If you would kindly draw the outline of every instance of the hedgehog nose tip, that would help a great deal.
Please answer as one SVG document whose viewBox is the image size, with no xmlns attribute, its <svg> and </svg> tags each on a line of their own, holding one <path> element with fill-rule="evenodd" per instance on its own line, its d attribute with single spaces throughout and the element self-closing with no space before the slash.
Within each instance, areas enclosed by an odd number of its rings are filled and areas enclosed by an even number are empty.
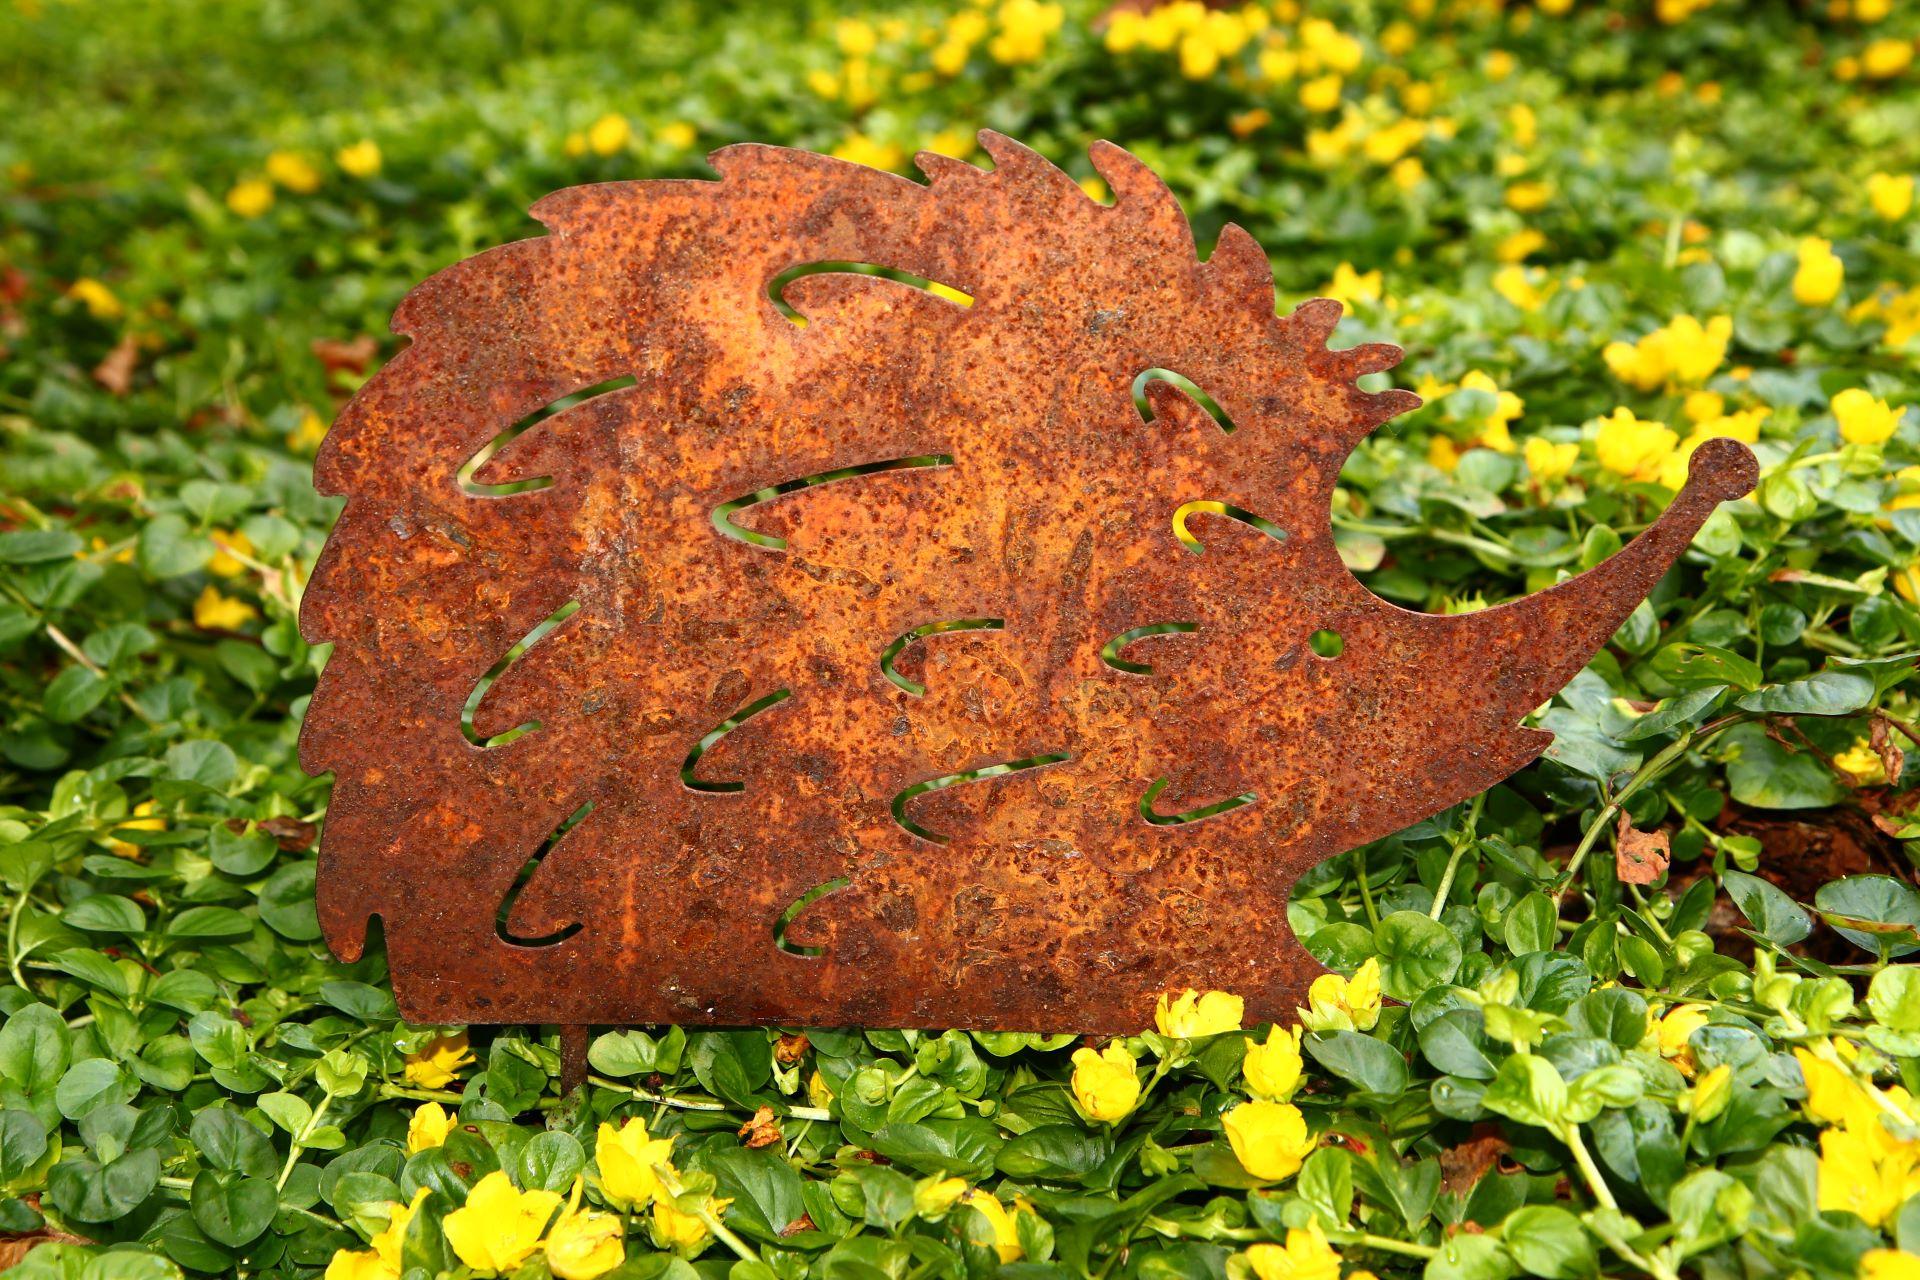
<svg viewBox="0 0 1920 1280">
<path fill-rule="evenodd" d="M 1757 460 L 1751 449 L 1742 442 L 1729 438 L 1717 437 L 1701 444 L 1689 460 L 1689 483 L 1717 502 L 1731 501 L 1751 493 L 1758 482 L 1759 470 Z"/>
</svg>

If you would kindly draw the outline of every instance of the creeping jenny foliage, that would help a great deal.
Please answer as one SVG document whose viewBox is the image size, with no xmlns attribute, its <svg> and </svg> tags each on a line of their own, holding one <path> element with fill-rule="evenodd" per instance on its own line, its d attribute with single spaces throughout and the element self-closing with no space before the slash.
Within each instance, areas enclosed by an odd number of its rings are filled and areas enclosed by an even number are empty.
<svg viewBox="0 0 1920 1280">
<path fill-rule="evenodd" d="M 1920 641 L 1920 230 L 1912 183 L 1920 162 L 1920 12 L 1882 0 L 1334 3 L 1219 10 L 1005 1 L 857 17 L 778 4 L 164 3 L 14 0 L 0 26 L 0 854 L 7 976 L 0 990 L 0 1255 L 25 1277 L 523 1275 L 848 1280 L 1406 1276 L 1913 1276 L 1920 1230 L 1920 980 L 1902 958 L 1920 950 L 1913 668 Z M 1544 760 L 1481 798 L 1311 872 L 1294 895 L 1292 926 L 1334 970 L 1294 1027 L 1237 1029 L 1232 999 L 1175 1002 L 1117 1046 L 1030 1035 L 888 1030 L 604 1031 L 593 1040 L 588 1087 L 563 1096 L 555 1030 L 420 1028 L 399 1021 L 380 955 L 343 967 L 320 947 L 311 894 L 329 787 L 297 767 L 295 733 L 324 655 L 301 642 L 294 613 L 335 507 L 310 489 L 309 457 L 335 407 L 394 347 L 384 319 L 412 282 L 481 248 L 536 232 L 522 210 L 551 188 L 612 177 L 703 176 L 707 148 L 753 138 L 903 169 L 919 146 L 971 157 L 980 125 L 1019 136 L 1089 182 L 1085 143 L 1107 136 L 1138 152 L 1188 204 L 1203 245 L 1236 220 L 1267 246 L 1286 305 L 1329 291 L 1350 304 L 1341 338 L 1403 343 L 1401 379 L 1428 400 L 1354 453 L 1333 516 L 1347 563 L 1377 593 L 1413 608 L 1463 611 L 1538 588 L 1609 555 L 1665 505 L 1695 444 L 1718 433 L 1752 441 L 1764 468 L 1758 493 L 1716 514 L 1677 570 L 1537 722 L 1559 736 Z"/>
</svg>

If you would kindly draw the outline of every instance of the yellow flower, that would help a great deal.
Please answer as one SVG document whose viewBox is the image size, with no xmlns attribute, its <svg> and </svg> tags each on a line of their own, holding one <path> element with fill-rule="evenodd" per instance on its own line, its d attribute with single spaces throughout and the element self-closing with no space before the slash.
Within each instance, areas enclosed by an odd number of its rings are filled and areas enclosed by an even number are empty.
<svg viewBox="0 0 1920 1280">
<path fill-rule="evenodd" d="M 1596 454 L 1602 468 L 1636 480 L 1654 481 L 1659 479 L 1662 465 L 1678 444 L 1678 436 L 1661 422 L 1640 420 L 1627 408 L 1619 407 L 1608 417 L 1600 420 L 1596 438 Z"/>
<path fill-rule="evenodd" d="M 1829 406 L 1836 420 L 1841 437 L 1849 443 L 1863 445 L 1880 445 L 1893 437 L 1899 425 L 1905 409 L 1896 410 L 1861 388 L 1846 388 L 1832 397 Z"/>
<path fill-rule="evenodd" d="M 1715 372 L 1723 361 L 1732 332 L 1731 316 L 1715 316 L 1703 325 L 1693 316 L 1684 314 L 1675 317 L 1664 330 L 1661 343 L 1662 355 L 1670 377 L 1676 382 L 1685 385 L 1703 382 Z"/>
<path fill-rule="evenodd" d="M 1258 1280 L 1339 1280 L 1341 1257 L 1328 1243 L 1316 1221 L 1303 1228 L 1289 1228 L 1285 1245 L 1261 1243 L 1250 1246 L 1246 1256 L 1250 1266 Z"/>
<path fill-rule="evenodd" d="M 1873 41 L 1860 52 L 1860 71 L 1867 79 L 1887 79 L 1900 75 L 1910 67 L 1914 56 L 1913 44 L 1907 40 L 1889 37 Z"/>
<path fill-rule="evenodd" d="M 1482 65 L 1484 72 L 1489 79 L 1496 82 L 1510 78 L 1517 66 L 1517 60 L 1510 52 L 1496 49 L 1485 55 Z"/>
<path fill-rule="evenodd" d="M 1554 442 L 1540 436 L 1529 436 L 1523 446 L 1523 456 L 1530 474 L 1543 486 L 1553 485 L 1565 479 L 1571 472 L 1579 457 L 1579 445 L 1574 442 Z"/>
<path fill-rule="evenodd" d="M 1696 390 L 1687 395 L 1683 403 L 1683 413 L 1688 420 L 1697 424 L 1723 416 L 1725 411 L 1725 398 L 1718 393 L 1706 390 Z"/>
<path fill-rule="evenodd" d="M 225 202 L 228 208 L 238 216 L 249 219 L 261 216 L 271 208 L 274 202 L 274 188 L 265 179 L 247 178 L 236 182 L 226 195 Z"/>
<path fill-rule="evenodd" d="M 404 1072 L 406 1079 L 411 1083 L 427 1089 L 441 1089 L 456 1081 L 460 1070 L 474 1061 L 465 1030 L 451 1035 L 437 1036 L 416 1052 L 408 1055 Z"/>
<path fill-rule="evenodd" d="M 1920 1255 L 1901 1249 L 1876 1248 L 1868 1251 L 1860 1257 L 1859 1280 L 1920 1280 Z"/>
<path fill-rule="evenodd" d="M 210 534 L 217 550 L 207 565 L 208 571 L 218 576 L 227 577 L 237 576 L 245 571 L 246 566 L 238 556 L 252 556 L 255 548 L 244 533 L 215 529 Z"/>
<path fill-rule="evenodd" d="M 621 1219 L 615 1215 L 582 1208 L 583 1180 L 576 1176 L 567 1207 L 548 1233 L 545 1249 L 549 1269 L 558 1280 L 592 1280 L 624 1262 L 623 1228 Z"/>
<path fill-rule="evenodd" d="M 1353 310 L 1357 302 L 1378 303 L 1382 297 L 1383 278 L 1380 271 L 1357 272 L 1350 263 L 1342 262 L 1336 268 L 1331 282 L 1320 290 L 1322 295 L 1339 301 L 1349 310 Z"/>
<path fill-rule="evenodd" d="M 652 1207 L 652 1224 L 654 1241 L 659 1247 L 674 1250 L 689 1256 L 696 1254 L 703 1248 L 709 1236 L 709 1229 L 704 1219 L 697 1214 L 684 1212 L 677 1207 L 669 1197 L 663 1196 L 654 1201 Z M 715 1211 L 715 1206 L 722 1208 L 730 1202 L 708 1197 L 709 1212 Z"/>
<path fill-rule="evenodd" d="M 432 1191 L 430 1187 L 419 1187 L 409 1205 L 389 1201 L 388 1225 L 370 1240 L 373 1251 L 396 1275 L 401 1269 L 403 1247 L 408 1226 Z"/>
<path fill-rule="evenodd" d="M 463 1263 L 477 1271 L 499 1273 L 514 1270 L 539 1247 L 547 1223 L 563 1200 L 557 1193 L 544 1190 L 521 1191 L 514 1186 L 506 1173 L 495 1169 L 471 1188 L 464 1206 L 447 1215 L 442 1225 L 446 1240 Z"/>
<path fill-rule="evenodd" d="M 1257 56 L 1256 63 L 1261 79 L 1270 84 L 1280 84 L 1292 80 L 1299 69 L 1299 57 L 1297 53 L 1284 47 L 1269 46 L 1262 49 Z"/>
<path fill-rule="evenodd" d="M 928 139 L 924 149 L 933 153 L 957 159 L 965 159 L 973 153 L 976 147 L 975 135 L 965 128 L 949 128 L 937 132 Z"/>
<path fill-rule="evenodd" d="M 1309 1009 L 1296 1009 L 1300 1019 L 1307 1029 L 1319 1032 L 1335 1030 L 1370 1030 L 1377 1024 L 1381 1005 L 1380 970 L 1377 958 L 1369 957 L 1355 972 L 1351 979 L 1332 973 L 1322 975 L 1314 980 L 1309 989 Z"/>
<path fill-rule="evenodd" d="M 1848 748 L 1834 755 L 1833 762 L 1838 769 L 1851 776 L 1858 786 L 1882 786 L 1889 781 L 1884 762 L 1866 739 L 1860 739 Z"/>
<path fill-rule="evenodd" d="M 1209 991 L 1203 994 L 1189 989 L 1172 1000 L 1164 994 L 1158 998 L 1155 1011 L 1155 1025 L 1160 1034 L 1171 1038 L 1192 1039 L 1240 1030 L 1244 1014 L 1243 998 L 1221 991 Z"/>
<path fill-rule="evenodd" d="M 1340 104 L 1343 81 L 1341 76 L 1330 73 L 1304 82 L 1299 91 L 1299 102 L 1307 111 L 1326 112 L 1334 109 Z"/>
<path fill-rule="evenodd" d="M 78 279 L 68 288 L 66 296 L 81 303 L 92 317 L 103 321 L 116 319 L 124 313 L 123 304 L 109 288 L 96 279 L 83 277 Z"/>
<path fill-rule="evenodd" d="M 1075 1097 L 1081 1108 L 1091 1119 L 1109 1123 L 1122 1119 L 1132 1111 L 1140 1095 L 1140 1086 L 1133 1058 L 1122 1043 L 1116 1039 L 1102 1051 L 1082 1047 L 1072 1055 L 1073 1071 L 1071 1082 Z"/>
<path fill-rule="evenodd" d="M 1609 343 L 1603 350 L 1603 359 L 1613 373 L 1622 381 L 1643 391 L 1653 390 L 1661 385 L 1665 378 L 1666 370 L 1663 358 L 1658 355 L 1658 346 L 1650 346 L 1644 338 L 1640 343 L 1617 341 Z"/>
<path fill-rule="evenodd" d="M 1366 138 L 1362 148 L 1364 156 L 1374 164 L 1387 165 L 1400 159 L 1420 143 L 1426 135 L 1425 125 L 1416 120 L 1404 118 L 1392 125 L 1375 131 Z"/>
<path fill-rule="evenodd" d="M 1504 266 L 1493 275 L 1491 283 L 1496 292 L 1518 309 L 1528 312 L 1538 311 L 1544 303 L 1545 297 L 1530 279 L 1526 268 L 1516 263 Z"/>
<path fill-rule="evenodd" d="M 309 408 L 303 414 L 295 429 L 287 434 L 286 441 L 288 448 L 296 452 L 310 452 L 317 448 L 326 435 L 327 423 Z"/>
<path fill-rule="evenodd" d="M 1265 1101 L 1241 1103 L 1224 1114 L 1223 1124 L 1233 1152 L 1247 1173 L 1265 1181 L 1277 1181 L 1292 1176 L 1316 1146 L 1299 1109 L 1291 1104 Z"/>
<path fill-rule="evenodd" d="M 1453 441 L 1442 435 L 1435 434 L 1429 438 L 1427 457 L 1428 464 L 1444 473 L 1451 474 L 1457 468 L 1460 458 L 1460 451 Z"/>
<path fill-rule="evenodd" d="M 1874 173 L 1867 178 L 1867 189 L 1871 206 L 1879 217 L 1887 221 L 1897 221 L 1906 217 L 1912 206 L 1915 192 L 1915 179 L 1912 174 L 1892 175 L 1884 173 Z"/>
<path fill-rule="evenodd" d="M 1508 264 L 1521 262 L 1547 245 L 1547 239 L 1538 229 L 1524 228 L 1506 236 L 1495 250 L 1496 258 Z"/>
<path fill-rule="evenodd" d="M 1506 204 L 1516 212 L 1527 213 L 1536 212 L 1546 207 L 1553 197 L 1553 189 L 1549 184 L 1539 181 L 1524 181 L 1511 184 L 1506 191 Z"/>
<path fill-rule="evenodd" d="M 658 141 L 670 149 L 680 151 L 692 148 L 697 141 L 698 133 L 693 125 L 682 121 L 674 121 L 660 126 L 656 131 L 655 135 Z"/>
<path fill-rule="evenodd" d="M 1801 1069 L 1808 1093 L 1805 1109 L 1810 1117 L 1825 1125 L 1844 1125 L 1856 1123 L 1861 1119 L 1872 1120 L 1875 1108 L 1864 1087 L 1850 1074 L 1827 1058 L 1796 1046 L 1794 1055 Z"/>
<path fill-rule="evenodd" d="M 195 625 L 205 630 L 236 630 L 258 616 L 258 611 L 251 604 L 223 595 L 209 583 L 195 600 L 193 612 Z"/>
<path fill-rule="evenodd" d="M 839 159 L 877 169 L 890 170 L 898 167 L 903 159 L 901 149 L 894 144 L 878 142 L 863 133 L 856 132 L 848 135 L 833 149 L 832 154 Z"/>
<path fill-rule="evenodd" d="M 1486 373 L 1475 370 L 1467 373 L 1460 380 L 1459 389 L 1482 392 L 1494 398 L 1494 407 L 1482 417 L 1461 420 L 1478 432 L 1479 445 L 1501 452 L 1512 452 L 1514 448 L 1508 425 L 1524 413 L 1524 402 L 1516 393 L 1501 390 L 1496 382 Z"/>
<path fill-rule="evenodd" d="M 822 68 L 814 68 L 807 73 L 806 80 L 809 88 L 820 98 L 830 101 L 837 99 L 840 93 L 840 79 L 833 73 Z"/>
<path fill-rule="evenodd" d="M 335 161 L 344 172 L 353 177 L 366 178 L 379 173 L 382 167 L 382 153 L 377 143 L 369 139 L 364 139 L 339 150 L 335 156 Z"/>
<path fill-rule="evenodd" d="M 916 1213 L 929 1218 L 936 1218 L 945 1213 L 968 1191 L 967 1183 L 959 1177 L 928 1177 L 917 1184 L 914 1193 L 914 1205 Z"/>
<path fill-rule="evenodd" d="M 154 800 L 140 802 L 132 811 L 132 817 L 117 824 L 116 830 L 136 830 L 157 831 L 166 829 L 166 818 L 156 815 L 157 805 Z M 111 852 L 118 856 L 131 859 L 139 857 L 140 847 L 131 842 L 109 837 L 106 843 Z"/>
<path fill-rule="evenodd" d="M 642 1120 L 633 1117 L 619 1127 L 604 1121 L 598 1129 L 595 1151 L 603 1193 L 616 1207 L 627 1209 L 642 1206 L 660 1196 L 663 1191 L 654 1168 L 670 1162 L 673 1138 L 652 1138 Z"/>
<path fill-rule="evenodd" d="M 607 113 L 598 118 L 588 129 L 586 135 L 589 148 L 596 154 L 602 156 L 611 156 L 624 150 L 629 146 L 632 136 L 631 124 L 625 116 L 617 113 Z"/>
<path fill-rule="evenodd" d="M 290 151 L 278 150 L 270 153 L 265 162 L 265 172 L 271 181 L 296 194 L 310 194 L 320 188 L 322 177 L 317 167 L 303 155 Z"/>
<path fill-rule="evenodd" d="M 990 56 L 1003 65 L 1016 65 L 1036 61 L 1044 52 L 1048 37 L 1059 29 L 1064 19 L 1064 7 L 1055 3 L 1042 3 L 1038 0 L 1002 0 L 996 14 L 1000 30 L 987 45 Z"/>
<path fill-rule="evenodd" d="M 1295 1093 L 1300 1083 L 1303 1065 L 1300 1047 L 1302 1028 L 1296 1024 L 1289 1032 L 1282 1032 L 1278 1026 L 1271 1027 L 1264 1044 L 1248 1038 L 1242 1067 L 1243 1079 L 1249 1093 L 1260 1099 L 1277 1102 L 1287 1102 Z"/>
<path fill-rule="evenodd" d="M 1832 252 L 1830 241 L 1817 237 L 1808 237 L 1801 240 L 1798 247 L 1798 266 L 1792 282 L 1792 292 L 1797 302 L 1809 306 L 1823 306 L 1832 302 L 1840 292 L 1844 278 L 1844 265 L 1839 257 Z"/>
<path fill-rule="evenodd" d="M 455 1119 L 438 1102 L 427 1102 L 416 1109 L 409 1123 L 407 1138 L 407 1149 L 410 1154 L 441 1146 L 455 1125 Z"/>
<path fill-rule="evenodd" d="M 1854 19 L 1863 24 L 1871 24 L 1883 20 L 1891 13 L 1892 0 L 1855 0 L 1852 7 Z"/>
<path fill-rule="evenodd" d="M 1731 1100 L 1732 1066 L 1723 1063 L 1713 1068 L 1698 1080 L 1682 1098 L 1683 1105 L 1690 1118 L 1696 1123 L 1708 1123 L 1724 1112 Z"/>
<path fill-rule="evenodd" d="M 948 40 L 936 45 L 930 56 L 930 62 L 936 73 L 945 78 L 952 78 L 960 74 L 965 68 L 970 58 L 971 49 L 968 45 Z"/>
<path fill-rule="evenodd" d="M 1892 576 L 1892 584 L 1899 595 L 1910 603 L 1920 604 L 1920 560 L 1910 562 Z"/>
<path fill-rule="evenodd" d="M 1817 1182 L 1817 1201 L 1819 1209 L 1853 1212 L 1871 1227 L 1883 1224 L 1913 1192 L 1920 1191 L 1920 1170 L 1915 1167 L 1920 1154 L 1920 1142 L 1889 1143 L 1864 1130 L 1849 1127 L 1828 1129 L 1821 1134 Z"/>
<path fill-rule="evenodd" d="M 1653 1035 L 1662 1056 L 1675 1064 L 1682 1074 L 1691 1077 L 1695 1066 L 1690 1041 L 1692 1034 L 1708 1022 L 1708 1010 L 1706 1006 L 1695 1004 L 1679 1004 L 1670 1009 L 1653 1028 Z"/>
<path fill-rule="evenodd" d="M 843 18 L 836 22 L 834 30 L 835 41 L 842 53 L 852 57 L 863 57 L 871 54 L 877 46 L 878 40 L 877 32 L 870 23 L 858 18 Z"/>
<path fill-rule="evenodd" d="M 959 1196 L 957 1202 L 973 1209 L 986 1219 L 990 1229 L 990 1235 L 980 1239 L 972 1230 L 968 1230 L 967 1237 L 970 1242 L 995 1248 L 1002 1264 L 1018 1261 L 1023 1252 L 1014 1218 L 995 1196 L 981 1189 L 972 1189 Z"/>
<path fill-rule="evenodd" d="M 865 58 L 851 58 L 844 63 L 842 79 L 842 98 L 848 107 L 857 112 L 862 111 L 873 104 L 877 97 L 869 62 Z"/>
<path fill-rule="evenodd" d="M 1389 177 L 1396 187 L 1403 191 L 1411 191 L 1425 180 L 1426 172 L 1422 161 L 1417 157 L 1409 156 L 1396 162 L 1389 171 Z"/>
<path fill-rule="evenodd" d="M 1340 31 L 1329 21 L 1323 18 L 1306 18 L 1300 22 L 1298 30 L 1303 45 L 1317 61 L 1342 74 L 1348 74 L 1358 69 L 1362 60 L 1363 52 L 1361 45 L 1353 36 Z"/>
<path fill-rule="evenodd" d="M 397 1267 L 390 1266 L 373 1250 L 351 1250 L 343 1248 L 337 1250 L 325 1269 L 323 1280 L 398 1280 L 401 1273 Z"/>
<path fill-rule="evenodd" d="M 1182 75 L 1187 79 L 1198 80 L 1209 78 L 1217 69 L 1221 59 L 1219 47 L 1203 32 L 1193 32 L 1183 38 L 1179 46 L 1179 64 Z"/>
</svg>

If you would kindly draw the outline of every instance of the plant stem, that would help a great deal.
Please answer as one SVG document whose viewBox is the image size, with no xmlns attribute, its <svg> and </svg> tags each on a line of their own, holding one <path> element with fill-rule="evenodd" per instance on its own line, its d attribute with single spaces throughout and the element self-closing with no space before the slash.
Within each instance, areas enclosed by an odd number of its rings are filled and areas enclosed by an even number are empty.
<svg viewBox="0 0 1920 1280">
<path fill-rule="evenodd" d="M 595 1086 L 628 1093 L 637 1100 L 676 1109 L 703 1112 L 724 1112 L 737 1109 L 730 1104 L 716 1100 L 680 1098 L 656 1093 L 597 1075 L 589 1075 L 588 1081 Z M 830 1109 L 806 1106 L 786 1106 L 776 1109 L 778 1114 L 798 1119 L 821 1121 L 832 1120 Z"/>
<path fill-rule="evenodd" d="M 1585 1144 L 1577 1124 L 1568 1124 L 1563 1127 L 1560 1136 L 1571 1152 L 1576 1164 L 1596 1199 L 1607 1209 L 1618 1211 L 1618 1205 Z"/>
<path fill-rule="evenodd" d="M 1335 1233 L 1331 1236 L 1336 1242 L 1347 1245 L 1356 1245 L 1380 1251 L 1427 1259 L 1437 1256 L 1440 1251 L 1438 1247 L 1398 1240 L 1361 1231 Z"/>
<path fill-rule="evenodd" d="M 1436 891 L 1430 913 L 1430 918 L 1436 921 L 1440 919 L 1453 883 L 1459 863 L 1465 852 L 1475 841 L 1478 821 L 1485 803 L 1485 792 L 1474 797 L 1463 828 L 1453 839 L 1453 850 Z"/>
</svg>

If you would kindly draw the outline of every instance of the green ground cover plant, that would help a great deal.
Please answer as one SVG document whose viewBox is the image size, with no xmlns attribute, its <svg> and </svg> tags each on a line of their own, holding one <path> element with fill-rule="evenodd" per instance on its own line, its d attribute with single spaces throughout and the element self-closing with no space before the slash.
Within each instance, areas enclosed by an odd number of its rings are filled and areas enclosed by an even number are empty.
<svg viewBox="0 0 1920 1280">
<path fill-rule="evenodd" d="M 30 1280 L 196 1275 L 681 1280 L 1258 1280 L 1920 1276 L 1920 912 L 1914 665 L 1920 658 L 1920 284 L 1918 12 L 1881 1 L 1664 0 L 1097 6 L 1008 0 L 870 11 L 782 5 L 103 3 L 14 0 L 0 19 L 0 912 L 0 1262 Z M 976 160 L 977 127 L 1020 137 L 1101 193 L 1084 147 L 1105 136 L 1140 154 L 1186 202 L 1203 246 L 1236 221 L 1268 248 L 1285 306 L 1329 294 L 1348 304 L 1339 340 L 1402 343 L 1400 379 L 1427 399 L 1352 455 L 1333 512 L 1346 564 L 1385 599 L 1432 612 L 1479 609 L 1605 559 L 1665 506 L 1700 441 L 1734 435 L 1760 455 L 1759 490 L 1712 518 L 1678 568 L 1536 722 L 1558 736 L 1543 761 L 1479 798 L 1310 872 L 1289 907 L 1293 929 L 1334 972 L 1284 1026 L 1246 1027 L 1232 993 L 1173 993 L 1122 1040 L 928 1030 L 608 1031 L 592 1041 L 588 1086 L 563 1095 L 555 1030 L 416 1027 L 399 1020 L 379 952 L 344 966 L 322 948 L 311 895 L 329 784 L 300 772 L 294 739 L 323 654 L 301 641 L 295 612 L 336 507 L 311 489 L 310 457 L 336 407 L 395 348 L 385 318 L 413 283 L 478 249 L 538 232 L 523 210 L 550 189 L 613 177 L 708 176 L 703 153 L 735 140 L 785 142 L 904 172 L 921 147 Z"/>
</svg>

